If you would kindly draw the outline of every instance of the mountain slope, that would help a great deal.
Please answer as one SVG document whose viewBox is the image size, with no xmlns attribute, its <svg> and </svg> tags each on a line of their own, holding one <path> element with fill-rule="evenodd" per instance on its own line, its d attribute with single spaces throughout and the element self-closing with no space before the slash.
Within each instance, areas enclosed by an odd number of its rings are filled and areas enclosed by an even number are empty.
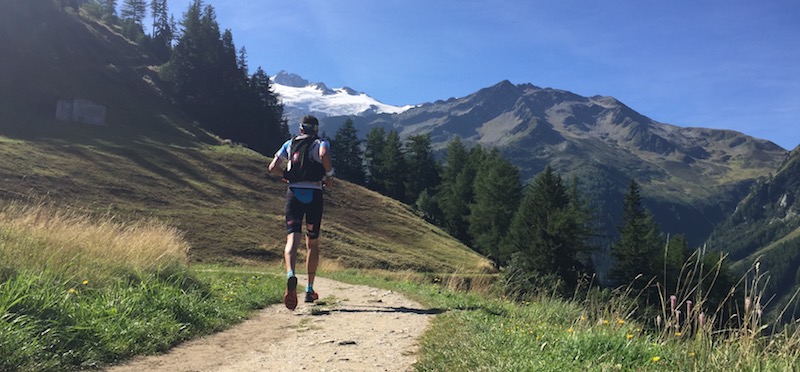
<svg viewBox="0 0 800 372">
<path fill-rule="evenodd" d="M 728 253 L 730 260 L 734 262 L 732 267 L 738 274 L 743 274 L 758 262 L 761 275 L 766 273 L 769 279 L 764 288 L 766 292 L 765 297 L 777 296 L 769 308 L 779 312 L 800 287 L 800 146 L 790 153 L 775 174 L 755 185 L 729 218 L 715 230 L 708 242 L 709 249 Z M 792 307 L 786 315 L 788 319 L 795 319 L 800 312 Z"/>
<path fill-rule="evenodd" d="M 465 97 L 425 104 L 397 114 L 363 115 L 351 118 L 362 136 L 375 126 L 396 130 L 404 137 L 430 132 L 434 148 L 443 149 L 447 142 L 458 136 L 467 143 L 500 148 L 508 159 L 521 170 L 522 177 L 527 180 L 539 173 L 548 163 L 568 178 L 576 177 L 583 182 L 583 189 L 596 203 L 599 218 L 604 225 L 603 233 L 613 235 L 619 218 L 622 195 L 631 177 L 642 185 L 647 205 L 654 213 L 665 232 L 686 234 L 691 244 L 700 244 L 717 224 L 730 213 L 745 194 L 754 180 L 776 169 L 787 151 L 773 143 L 731 131 L 700 128 L 684 128 L 657 122 L 640 114 L 612 97 L 584 97 L 565 91 L 503 81 Z M 324 128 L 332 134 L 347 117 L 331 117 L 324 120 Z"/>
<path fill-rule="evenodd" d="M 281 261 L 285 239 L 283 212 L 284 182 L 264 176 L 269 159 L 242 147 L 223 144 L 218 138 L 198 128 L 157 92 L 158 81 L 151 60 L 112 28 L 82 16 L 60 12 L 36 2 L 14 2 L 9 12 L 0 15 L 1 40 L 15 39 L 13 43 L 0 43 L 0 54 L 15 56 L 13 64 L 2 58 L 0 73 L 3 92 L 17 93 L 2 99 L 4 112 L 12 113 L 0 122 L 0 199 L 34 201 L 42 199 L 65 208 L 75 208 L 98 214 L 108 213 L 119 219 L 160 218 L 181 228 L 192 246 L 190 257 L 195 262 Z M 345 267 L 375 267 L 395 270 L 408 269 L 432 272 L 479 271 L 490 266 L 485 259 L 416 216 L 401 204 L 354 185 L 342 181 L 328 192 L 321 253 L 326 262 Z M 62 122 L 54 119 L 56 100 L 63 98 L 85 98 L 107 106 L 106 126 Z M 26 35 L 18 40 L 9 36 L 10 29 Z"/>
</svg>

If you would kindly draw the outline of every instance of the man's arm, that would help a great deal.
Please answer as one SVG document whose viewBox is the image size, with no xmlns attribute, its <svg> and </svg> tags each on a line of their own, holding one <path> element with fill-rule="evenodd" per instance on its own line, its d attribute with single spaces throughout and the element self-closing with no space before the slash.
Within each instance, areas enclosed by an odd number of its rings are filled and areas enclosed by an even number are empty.
<svg viewBox="0 0 800 372">
<path fill-rule="evenodd" d="M 328 186 L 333 186 L 333 181 L 334 171 L 330 154 L 328 150 L 327 146 L 320 146 L 319 153 L 321 160 L 325 173 L 324 183 Z"/>
<path fill-rule="evenodd" d="M 327 147 L 322 147 L 321 145 L 319 152 L 323 167 L 326 173 L 326 174 L 330 173 L 333 169 L 331 157 L 328 151 Z"/>
<path fill-rule="evenodd" d="M 282 162 L 281 158 L 278 156 L 274 156 L 274 157 L 270 164 L 269 165 L 268 170 L 269 174 L 270 174 L 283 177 Z"/>
</svg>

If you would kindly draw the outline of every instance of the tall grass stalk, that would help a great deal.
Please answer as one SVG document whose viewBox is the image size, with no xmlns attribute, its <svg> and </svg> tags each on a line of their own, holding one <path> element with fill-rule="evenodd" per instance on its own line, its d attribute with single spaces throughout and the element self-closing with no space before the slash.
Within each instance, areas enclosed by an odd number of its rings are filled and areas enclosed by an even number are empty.
<svg viewBox="0 0 800 372">
<path fill-rule="evenodd" d="M 109 277 L 122 271 L 160 271 L 173 265 L 185 262 L 189 246 L 178 229 L 156 220 L 130 222 L 122 221 L 111 215 L 94 217 L 71 210 L 61 210 L 44 204 L 26 205 L 11 202 L 0 209 L 0 266 L 7 270 L 30 270 L 62 273 L 82 280 L 91 278 L 95 281 L 106 281 Z"/>
<path fill-rule="evenodd" d="M 669 293 L 663 285 L 657 284 L 660 302 L 660 313 L 655 321 L 658 339 L 663 343 L 678 343 L 683 347 L 694 349 L 697 355 L 703 355 L 694 362 L 694 369 L 705 370 L 751 370 L 755 369 L 776 370 L 796 370 L 800 365 L 800 335 L 794 326 L 788 328 L 780 326 L 780 315 L 770 323 L 764 318 L 769 301 L 763 294 L 770 277 L 761 269 L 758 259 L 747 272 L 742 275 L 716 304 L 709 298 L 711 291 L 718 283 L 726 256 L 722 255 L 708 268 L 703 258 L 707 252 L 705 246 L 689 255 L 676 279 L 675 291 Z M 664 257 L 667 257 L 669 247 L 666 243 Z"/>
</svg>

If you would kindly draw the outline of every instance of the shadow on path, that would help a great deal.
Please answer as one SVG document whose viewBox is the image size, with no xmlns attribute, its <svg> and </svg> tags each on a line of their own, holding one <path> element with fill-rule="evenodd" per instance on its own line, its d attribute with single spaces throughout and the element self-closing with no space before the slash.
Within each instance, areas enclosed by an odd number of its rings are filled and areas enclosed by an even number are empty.
<svg viewBox="0 0 800 372">
<path fill-rule="evenodd" d="M 342 308 L 326 310 L 312 310 L 312 315 L 328 315 L 335 312 L 344 313 L 407 313 L 421 315 L 437 315 L 443 313 L 448 310 L 438 308 L 430 309 L 419 309 L 404 307 L 393 307 L 371 306 L 358 306 L 358 308 Z"/>
</svg>

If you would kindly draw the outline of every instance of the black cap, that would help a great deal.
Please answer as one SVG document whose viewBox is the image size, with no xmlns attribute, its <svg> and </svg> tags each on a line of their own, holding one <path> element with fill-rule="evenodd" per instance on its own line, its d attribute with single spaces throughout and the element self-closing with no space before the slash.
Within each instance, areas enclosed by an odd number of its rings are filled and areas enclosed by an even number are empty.
<svg viewBox="0 0 800 372">
<path fill-rule="evenodd" d="M 307 115 L 302 118 L 300 126 L 304 133 L 317 133 L 319 126 L 319 122 L 317 118 L 311 115 Z"/>
</svg>

